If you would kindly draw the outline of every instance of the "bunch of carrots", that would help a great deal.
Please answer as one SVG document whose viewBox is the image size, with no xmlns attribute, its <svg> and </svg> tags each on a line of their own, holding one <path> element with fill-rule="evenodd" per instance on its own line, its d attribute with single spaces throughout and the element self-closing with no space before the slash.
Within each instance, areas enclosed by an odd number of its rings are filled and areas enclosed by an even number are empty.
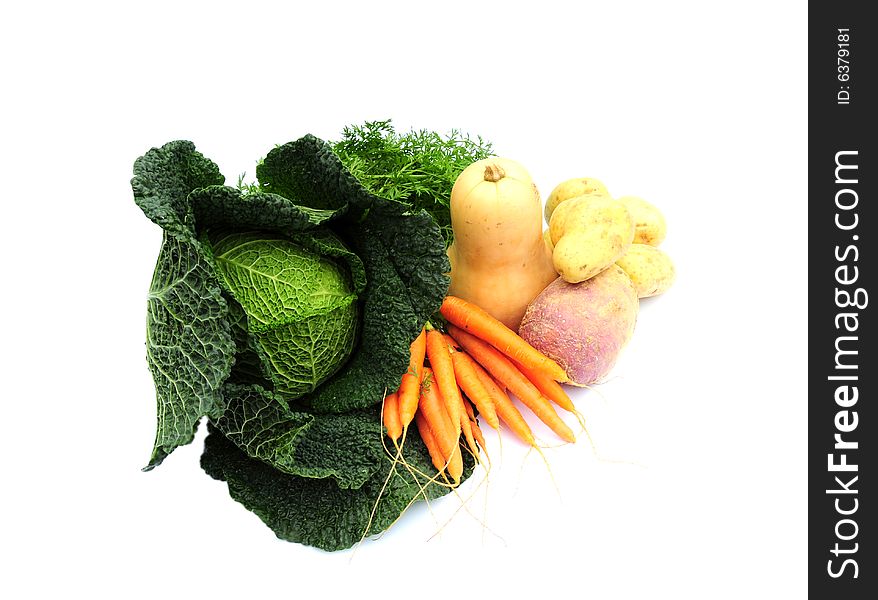
<svg viewBox="0 0 878 600">
<path fill-rule="evenodd" d="M 413 420 L 430 454 L 432 463 L 441 474 L 444 470 L 456 485 L 462 475 L 461 434 L 469 451 L 478 459 L 478 444 L 484 451 L 485 443 L 473 406 L 491 428 L 499 430 L 501 420 L 525 443 L 536 447 L 536 440 L 529 426 L 508 395 L 512 393 L 563 440 L 574 443 L 575 435 L 552 407 L 553 402 L 565 410 L 575 412 L 572 402 L 559 383 L 568 381 L 566 374 L 558 364 L 535 349 L 505 325 L 477 306 L 458 297 L 448 296 L 439 310 L 449 325 L 445 334 L 428 324 L 411 345 L 411 357 L 408 372 L 403 375 L 399 389 L 384 398 L 383 420 L 389 436 L 397 446 Z"/>
</svg>

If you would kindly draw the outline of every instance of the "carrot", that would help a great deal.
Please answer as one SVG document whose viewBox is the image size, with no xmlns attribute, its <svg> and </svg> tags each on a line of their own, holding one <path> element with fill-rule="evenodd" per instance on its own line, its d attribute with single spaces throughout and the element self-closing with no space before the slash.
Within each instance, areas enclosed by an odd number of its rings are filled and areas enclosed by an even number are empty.
<svg viewBox="0 0 878 600">
<path fill-rule="evenodd" d="M 443 338 L 445 339 L 447 344 L 454 350 L 461 350 L 460 346 L 451 336 L 447 334 L 443 334 Z"/>
<path fill-rule="evenodd" d="M 535 445 L 535 439 L 529 426 L 521 414 L 504 391 L 499 387 L 494 379 L 478 364 L 477 373 L 480 379 L 485 386 L 492 398 L 493 403 L 499 416 L 521 440 L 531 446 Z"/>
<path fill-rule="evenodd" d="M 472 424 L 470 420 L 472 417 L 471 409 L 468 402 L 465 402 L 460 394 L 458 389 L 457 401 L 458 405 L 459 423 L 460 428 L 463 433 L 467 443 L 475 459 L 479 461 L 479 452 L 474 439 L 472 429 Z"/>
<path fill-rule="evenodd" d="M 487 450 L 484 437 L 480 428 L 477 423 L 473 422 L 471 424 L 472 434 L 475 439 L 479 445 L 488 457 L 490 464 L 490 458 L 487 453 Z"/>
<path fill-rule="evenodd" d="M 443 334 L 451 348 L 458 351 L 462 350 L 461 345 L 448 334 Z M 475 419 L 472 412 L 471 404 L 465 403 L 465 406 L 471 419 Z M 496 385 L 504 392 L 506 391 L 506 387 L 492 379 Z M 481 368 L 477 362 L 473 361 L 473 364 L 477 367 Z"/>
<path fill-rule="evenodd" d="M 564 410 L 575 413 L 576 409 L 572 401 L 558 382 L 546 376 L 542 373 L 516 362 L 517 367 L 526 377 L 542 394 Z"/>
<path fill-rule="evenodd" d="M 464 407 L 467 415 L 470 420 L 474 421 L 476 418 L 473 410 L 472 403 L 468 401 L 464 401 Z"/>
<path fill-rule="evenodd" d="M 461 421 L 464 428 L 469 428 L 470 434 L 473 440 L 468 439 L 468 443 L 473 444 L 477 441 L 487 457 L 487 451 L 482 434 L 475 416 L 472 403 L 466 400 L 462 400 L 463 413 Z M 478 455 L 478 450 L 476 449 L 475 454 Z"/>
<path fill-rule="evenodd" d="M 479 379 L 474 368 L 475 363 L 471 357 L 464 352 L 456 351 L 451 355 L 457 381 L 461 388 L 476 406 L 488 425 L 495 429 L 499 429 L 499 421 L 490 396 Z"/>
<path fill-rule="evenodd" d="M 468 401 L 463 401 L 463 404 L 466 415 L 466 420 L 469 424 L 471 434 L 488 457 L 490 462 L 490 458 L 487 454 L 487 450 L 482 433 L 475 416 L 472 403 Z M 479 369 L 482 368 L 475 362 L 475 366 Z M 486 390 L 490 393 L 486 385 Z"/>
<path fill-rule="evenodd" d="M 463 402 L 461 399 L 459 425 L 469 447 L 474 457 L 478 460 L 479 453 L 473 431 L 473 424 L 464 411 Z"/>
<path fill-rule="evenodd" d="M 426 352 L 434 377 L 434 381 L 439 388 L 440 394 L 444 401 L 447 412 L 458 436 L 461 432 L 461 415 L 460 411 L 463 404 L 453 366 L 449 347 L 442 334 L 436 330 L 428 323 L 426 333 Z"/>
<path fill-rule="evenodd" d="M 408 371 L 402 377 L 398 395 L 400 421 L 403 428 L 407 428 L 413 418 L 418 406 L 418 401 L 420 394 L 420 389 L 423 378 L 424 360 L 426 349 L 426 337 L 424 329 L 412 343 L 410 347 L 411 354 Z"/>
<path fill-rule="evenodd" d="M 441 314 L 452 324 L 492 345 L 502 353 L 527 366 L 544 373 L 556 381 L 565 382 L 569 381 L 567 374 L 556 362 L 541 353 L 501 322 L 474 304 L 454 296 L 447 296 L 440 309 Z"/>
<path fill-rule="evenodd" d="M 441 473 L 445 468 L 445 460 L 440 450 L 433 433 L 430 428 L 421 412 L 416 412 L 414 419 L 421 438 L 427 448 L 433 465 Z"/>
<path fill-rule="evenodd" d="M 447 465 L 448 472 L 455 483 L 459 482 L 463 470 L 462 457 L 458 443 L 459 435 L 455 434 L 456 430 L 444 408 L 444 404 L 430 368 L 424 367 L 424 382 L 421 388 L 418 413 L 423 415 L 434 436 Z"/>
<path fill-rule="evenodd" d="M 396 443 L 402 434 L 402 427 L 399 413 L 398 392 L 393 392 L 385 397 L 383 410 L 384 424 L 387 430 L 389 437 Z"/>
<path fill-rule="evenodd" d="M 571 429 L 559 417 L 548 400 L 540 392 L 516 367 L 511 361 L 498 350 L 486 342 L 452 325 L 448 327 L 450 335 L 459 342 L 462 347 L 493 376 L 504 385 L 514 394 L 542 421 L 547 425 L 560 437 L 569 442 L 575 442 L 575 437 Z"/>
</svg>

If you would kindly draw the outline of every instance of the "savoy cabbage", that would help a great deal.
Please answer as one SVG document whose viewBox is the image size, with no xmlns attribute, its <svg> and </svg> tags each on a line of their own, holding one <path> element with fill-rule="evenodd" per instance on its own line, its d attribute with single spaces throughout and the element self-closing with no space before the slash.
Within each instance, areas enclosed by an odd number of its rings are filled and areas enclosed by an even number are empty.
<svg viewBox="0 0 878 600">
<path fill-rule="evenodd" d="M 132 183 L 136 204 L 165 231 L 147 302 L 147 360 L 155 382 L 157 402 L 156 442 L 147 469 L 155 468 L 176 447 L 191 442 L 200 419 L 208 417 L 211 429 L 201 463 L 211 476 L 227 481 L 231 495 L 261 517 L 280 537 L 329 549 L 348 547 L 367 532 L 364 511 L 379 502 L 378 490 L 385 489 L 368 534 L 385 529 L 416 496 L 435 497 L 445 490 L 404 470 L 393 469 L 382 442 L 379 407 L 386 392 L 395 389 L 408 365 L 410 343 L 443 301 L 449 282 L 444 240 L 433 217 L 401 201 L 373 196 L 344 166 L 328 144 L 310 135 L 271 150 L 257 168 L 258 184 L 247 190 L 226 186 L 217 166 L 197 151 L 191 142 L 175 141 L 149 151 L 135 162 Z M 429 472 L 429 458 L 420 440 L 410 440 L 406 458 Z"/>
</svg>

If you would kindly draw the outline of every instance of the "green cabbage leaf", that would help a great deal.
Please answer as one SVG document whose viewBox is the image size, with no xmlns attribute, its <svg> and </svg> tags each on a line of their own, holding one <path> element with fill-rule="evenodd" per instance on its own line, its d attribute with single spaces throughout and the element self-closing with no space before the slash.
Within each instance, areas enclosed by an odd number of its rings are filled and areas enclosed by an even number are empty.
<svg viewBox="0 0 878 600">
<path fill-rule="evenodd" d="M 214 427 L 210 427 L 201 459 L 202 468 L 212 477 L 226 482 L 230 496 L 254 513 L 281 539 L 313 546 L 328 551 L 346 550 L 363 539 L 388 529 L 413 502 L 420 500 L 432 500 L 447 494 L 448 490 L 421 474 L 435 472 L 422 441 L 414 434 L 406 442 L 403 455 L 412 472 L 400 464 L 395 465 L 384 456 L 373 475 L 359 487 L 345 487 L 335 478 L 301 477 L 282 472 L 251 456 Z M 358 435 L 363 430 L 370 430 L 372 440 L 377 443 L 382 432 L 376 420 L 364 413 L 357 422 L 348 423 Z M 473 460 L 465 454 L 464 479 L 472 474 Z"/>
<path fill-rule="evenodd" d="M 404 203 L 379 198 L 367 192 L 339 161 L 326 143 L 310 135 L 272 150 L 259 166 L 260 191 L 252 194 L 221 184 L 224 179 L 215 164 L 195 150 L 193 143 L 180 140 L 152 150 L 136 161 L 132 183 L 135 199 L 146 215 L 166 231 L 149 298 L 147 356 L 157 387 L 158 421 L 156 442 L 148 467 L 154 467 L 178 445 L 190 442 L 201 417 L 217 418 L 224 405 L 222 385 L 228 381 L 275 386 L 270 373 L 256 373 L 271 358 L 265 348 L 281 341 L 253 338 L 259 327 L 240 310 L 243 298 L 236 298 L 217 268 L 217 251 L 210 242 L 209 231 L 264 232 L 266 240 L 279 235 L 346 265 L 359 314 L 350 357 L 339 370 L 296 402 L 318 412 L 343 412 L 380 403 L 387 389 L 395 389 L 408 364 L 409 346 L 430 315 L 437 310 L 447 289 L 449 267 L 439 229 L 426 212 L 411 212 Z"/>
<path fill-rule="evenodd" d="M 201 419 L 208 417 L 210 429 L 201 463 L 207 474 L 227 482 L 231 496 L 259 515 L 281 538 L 332 550 L 348 547 L 365 535 L 382 531 L 417 497 L 435 498 L 447 490 L 392 464 L 383 442 L 379 407 L 386 392 L 396 389 L 408 365 L 410 344 L 442 302 L 448 288 L 446 246 L 435 219 L 403 202 L 372 195 L 344 166 L 328 144 L 310 135 L 270 151 L 257 168 L 258 185 L 247 191 L 226 185 L 218 167 L 187 141 L 175 141 L 149 151 L 135 162 L 132 184 L 136 204 L 165 232 L 147 301 L 146 356 L 156 387 L 157 421 L 155 445 L 145 470 L 156 467 L 178 446 L 190 443 Z M 409 435 L 405 458 L 425 474 L 433 470 L 428 454 L 416 435 Z"/>
</svg>

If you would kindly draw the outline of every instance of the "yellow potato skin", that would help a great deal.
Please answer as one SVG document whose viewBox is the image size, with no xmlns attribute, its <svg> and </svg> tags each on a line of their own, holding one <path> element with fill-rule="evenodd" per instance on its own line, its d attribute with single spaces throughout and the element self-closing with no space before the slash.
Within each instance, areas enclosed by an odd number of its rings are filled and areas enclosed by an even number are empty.
<svg viewBox="0 0 878 600">
<path fill-rule="evenodd" d="M 543 233 L 543 237 L 547 248 L 550 254 L 554 252 L 554 246 L 552 242 L 550 229 L 546 229 Z"/>
<path fill-rule="evenodd" d="M 544 211 L 546 222 L 549 223 L 553 212 L 560 204 L 572 198 L 593 193 L 608 196 L 610 195 L 606 187 L 600 180 L 594 178 L 586 177 L 566 180 L 555 187 L 547 198 Z"/>
<path fill-rule="evenodd" d="M 616 263 L 628 276 L 634 285 L 639 299 L 658 295 L 668 290 L 674 281 L 675 277 L 675 268 L 669 256 L 662 250 L 651 245 L 635 243 L 629 247 L 627 252 Z"/>
<path fill-rule="evenodd" d="M 626 253 L 634 238 L 635 229 L 634 222 L 625 206 L 609 197 L 598 194 L 591 194 L 567 200 L 558 206 L 550 220 L 550 238 L 554 246 L 552 259 L 555 269 L 562 278 L 569 283 L 578 283 L 589 279 L 612 265 Z"/>
<path fill-rule="evenodd" d="M 664 217 L 658 208 L 639 197 L 633 196 L 618 197 L 618 202 L 622 203 L 627 208 L 635 223 L 635 236 L 634 243 L 658 246 L 665 239 L 667 228 Z"/>
</svg>

